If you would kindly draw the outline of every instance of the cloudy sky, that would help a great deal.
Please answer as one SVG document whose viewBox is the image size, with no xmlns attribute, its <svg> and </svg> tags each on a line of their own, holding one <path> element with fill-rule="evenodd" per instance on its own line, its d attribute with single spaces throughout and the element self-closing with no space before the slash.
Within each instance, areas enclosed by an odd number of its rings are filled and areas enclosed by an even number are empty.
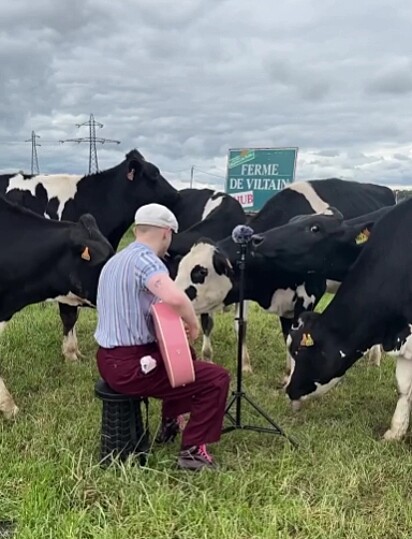
<svg viewBox="0 0 412 539">
<path fill-rule="evenodd" d="M 272 0 L 88 0 L 0 0 L 0 113 L 0 171 L 30 170 L 31 146 L 27 141 L 33 129 L 38 135 L 40 172 L 88 172 L 88 144 L 59 143 L 63 139 L 88 136 L 87 127 L 77 128 L 75 124 L 87 121 L 91 112 L 105 126 L 97 131 L 99 136 L 122 141 L 98 146 L 100 169 L 117 164 L 135 146 L 178 187 L 189 186 L 190 168 L 194 165 L 194 186 L 224 187 L 228 147 L 299 146 L 296 179 L 323 178 L 333 176 L 390 184 L 412 184 L 412 2 L 408 0 L 287 0 L 279 3 Z"/>
</svg>

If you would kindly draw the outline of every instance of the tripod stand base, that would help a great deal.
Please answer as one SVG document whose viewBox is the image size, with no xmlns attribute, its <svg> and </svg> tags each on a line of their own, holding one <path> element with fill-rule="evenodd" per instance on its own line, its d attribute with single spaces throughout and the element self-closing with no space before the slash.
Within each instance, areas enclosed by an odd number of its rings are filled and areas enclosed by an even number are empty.
<svg viewBox="0 0 412 539">
<path fill-rule="evenodd" d="M 225 414 L 232 423 L 233 424 L 222 429 L 222 434 L 236 430 L 248 430 L 263 433 L 273 434 L 283 436 L 289 440 L 294 447 L 298 447 L 298 443 L 293 438 L 286 434 L 282 428 L 278 425 L 275 422 L 267 413 L 242 391 L 232 393 L 233 396 L 226 407 Z M 248 425 L 242 425 L 240 419 L 240 411 L 241 399 L 246 400 L 261 416 L 265 418 L 272 428 Z M 236 403 L 236 418 L 229 412 L 230 408 Z"/>
</svg>

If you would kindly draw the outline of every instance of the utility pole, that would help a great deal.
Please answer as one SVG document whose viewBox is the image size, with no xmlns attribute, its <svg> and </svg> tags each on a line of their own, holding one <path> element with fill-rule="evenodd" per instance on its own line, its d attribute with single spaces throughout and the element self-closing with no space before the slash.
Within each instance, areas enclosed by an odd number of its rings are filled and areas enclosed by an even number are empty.
<svg viewBox="0 0 412 539">
<path fill-rule="evenodd" d="M 192 165 L 191 170 L 190 186 L 191 189 L 193 184 L 194 169 L 194 165 Z"/>
<path fill-rule="evenodd" d="M 31 156 L 31 173 L 34 174 L 40 174 L 39 167 L 37 150 L 37 146 L 42 146 L 36 142 L 36 138 L 40 138 L 40 136 L 36 135 L 34 131 L 32 131 L 31 136 L 32 137 L 24 142 L 31 142 L 32 149 Z"/>
<path fill-rule="evenodd" d="M 84 137 L 76 138 L 72 139 L 60 140 L 61 143 L 68 142 L 77 142 L 75 143 L 88 142 L 89 144 L 89 175 L 93 172 L 99 172 L 97 150 L 96 143 L 113 143 L 120 144 L 120 141 L 112 139 L 108 139 L 99 137 L 96 137 L 96 126 L 102 128 L 103 124 L 95 121 L 93 114 L 90 114 L 90 117 L 88 121 L 81 124 L 76 124 L 76 127 L 89 126 L 89 137 Z"/>
</svg>

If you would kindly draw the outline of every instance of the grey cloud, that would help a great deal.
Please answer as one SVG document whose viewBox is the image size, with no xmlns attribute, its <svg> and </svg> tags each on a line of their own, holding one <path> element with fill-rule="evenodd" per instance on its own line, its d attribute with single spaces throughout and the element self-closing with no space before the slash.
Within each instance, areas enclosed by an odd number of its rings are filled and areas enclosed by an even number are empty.
<svg viewBox="0 0 412 539">
<path fill-rule="evenodd" d="M 367 90 L 372 93 L 392 94 L 396 95 L 409 94 L 412 90 L 412 76 L 411 72 L 412 68 L 412 62 L 408 59 L 402 58 L 394 62 L 384 66 L 377 74 L 367 85 Z"/>
<path fill-rule="evenodd" d="M 244 0 L 184 0 L 172 4 L 164 0 L 114 3 L 92 0 L 54 2 L 50 0 L 1 2 L 0 57 L 2 68 L 0 83 L 0 170 L 13 170 L 30 167 L 30 144 L 25 142 L 33 128 L 40 136 L 39 160 L 42 172 L 87 172 L 88 144 L 60 144 L 58 140 L 87 135 L 86 128 L 77 129 L 74 124 L 86 121 L 91 111 L 104 126 L 97 135 L 121 140 L 121 145 L 98 145 L 100 168 L 118 163 L 127 151 L 136 146 L 178 186 L 188 186 L 191 165 L 195 164 L 195 186 L 223 187 L 228 148 L 255 146 L 299 146 L 296 178 L 339 176 L 399 183 L 407 178 L 409 162 L 395 155 L 407 155 L 410 144 L 409 120 L 405 111 L 411 110 L 412 97 L 408 89 L 410 68 L 403 51 L 408 50 L 411 15 L 401 0 L 395 0 L 389 11 L 385 1 L 310 4 L 301 0 L 276 6 L 269 0 L 263 0 L 255 10 Z M 390 151 L 393 158 L 382 159 Z"/>
<path fill-rule="evenodd" d="M 400 153 L 394 153 L 393 158 L 398 160 L 401 161 L 412 161 L 411 157 L 408 156 Z"/>
</svg>

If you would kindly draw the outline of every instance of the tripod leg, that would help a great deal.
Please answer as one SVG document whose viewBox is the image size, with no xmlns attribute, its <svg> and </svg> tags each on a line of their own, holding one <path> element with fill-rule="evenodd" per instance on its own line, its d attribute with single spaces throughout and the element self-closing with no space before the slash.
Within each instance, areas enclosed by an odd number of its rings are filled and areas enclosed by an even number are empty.
<svg viewBox="0 0 412 539">
<path fill-rule="evenodd" d="M 248 403 L 263 417 L 277 430 L 279 434 L 285 437 L 297 448 L 298 444 L 293 438 L 286 434 L 286 433 L 268 414 L 258 405 L 249 397 L 245 394 L 243 396 Z"/>
</svg>

